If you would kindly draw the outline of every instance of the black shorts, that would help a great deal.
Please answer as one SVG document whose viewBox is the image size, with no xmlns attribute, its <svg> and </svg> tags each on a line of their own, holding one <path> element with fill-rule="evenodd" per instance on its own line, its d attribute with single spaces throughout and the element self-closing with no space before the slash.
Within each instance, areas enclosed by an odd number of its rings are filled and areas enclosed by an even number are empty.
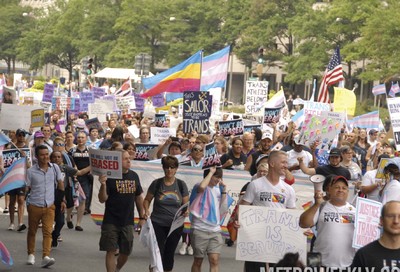
<svg viewBox="0 0 400 272">
<path fill-rule="evenodd" d="M 134 225 L 121 226 L 117 226 L 112 224 L 103 224 L 101 228 L 101 236 L 99 244 L 100 251 L 114 251 L 118 249 L 120 253 L 126 255 L 130 255 L 132 251 L 133 246 L 134 232 Z"/>
<path fill-rule="evenodd" d="M 25 187 L 21 187 L 21 188 L 14 189 L 7 192 L 8 195 L 11 196 L 24 196 L 25 194 Z"/>
</svg>

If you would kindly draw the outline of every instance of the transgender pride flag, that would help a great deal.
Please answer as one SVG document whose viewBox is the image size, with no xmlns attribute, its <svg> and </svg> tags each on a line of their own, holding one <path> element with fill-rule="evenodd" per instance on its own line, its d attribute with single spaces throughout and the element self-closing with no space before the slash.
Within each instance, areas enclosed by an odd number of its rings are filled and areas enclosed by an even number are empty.
<svg viewBox="0 0 400 272">
<path fill-rule="evenodd" d="M 379 113 L 378 111 L 374 111 L 372 112 L 355 117 L 351 120 L 346 121 L 349 128 L 353 128 L 355 127 L 369 129 L 378 129 L 380 124 Z"/>
<path fill-rule="evenodd" d="M 223 49 L 203 58 L 201 74 L 201 82 L 200 91 L 206 91 L 213 88 L 224 88 L 226 85 L 229 58 L 230 46 L 228 46 Z"/>
<path fill-rule="evenodd" d="M 26 158 L 24 157 L 20 159 L 13 162 L 11 166 L 6 170 L 4 174 L 0 180 L 0 194 L 3 194 L 11 190 L 23 187 L 26 183 L 25 184 L 26 176 Z"/>
</svg>

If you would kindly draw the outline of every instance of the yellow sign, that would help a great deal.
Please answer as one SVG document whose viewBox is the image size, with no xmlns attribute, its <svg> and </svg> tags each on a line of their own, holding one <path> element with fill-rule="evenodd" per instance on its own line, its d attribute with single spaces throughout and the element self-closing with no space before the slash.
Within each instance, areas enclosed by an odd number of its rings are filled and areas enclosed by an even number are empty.
<svg viewBox="0 0 400 272">
<path fill-rule="evenodd" d="M 350 90 L 344 88 L 340 88 L 334 87 L 334 112 L 344 112 L 348 115 L 353 116 L 355 115 L 356 103 L 356 96 L 354 92 Z"/>
<path fill-rule="evenodd" d="M 31 123 L 32 127 L 42 127 L 44 124 L 44 118 L 45 114 L 44 113 L 44 109 L 39 109 L 31 111 Z"/>
</svg>

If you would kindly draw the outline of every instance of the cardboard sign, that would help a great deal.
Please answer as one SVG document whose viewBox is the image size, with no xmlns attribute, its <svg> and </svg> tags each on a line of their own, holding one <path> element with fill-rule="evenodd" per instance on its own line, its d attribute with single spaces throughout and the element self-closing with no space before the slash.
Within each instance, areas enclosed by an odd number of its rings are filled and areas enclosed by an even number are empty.
<svg viewBox="0 0 400 272">
<path fill-rule="evenodd" d="M 166 127 L 168 126 L 167 121 L 166 114 L 162 114 L 158 113 L 159 114 L 155 114 L 155 118 L 154 122 L 156 127 Z"/>
<path fill-rule="evenodd" d="M 150 158 L 149 151 L 158 147 L 158 145 L 156 144 L 143 144 L 137 143 L 136 146 L 136 155 L 134 160 L 146 161 L 150 160 Z"/>
<path fill-rule="evenodd" d="M 105 89 L 100 87 L 93 87 L 91 91 L 93 92 L 95 100 L 96 98 L 100 98 L 104 96 L 105 94 Z"/>
<path fill-rule="evenodd" d="M 237 119 L 235 120 L 221 121 L 217 122 L 219 123 L 219 134 L 225 137 L 233 135 L 235 136 L 239 135 L 243 135 L 244 132 L 243 121 L 242 119 Z"/>
<path fill-rule="evenodd" d="M 163 107 L 165 103 L 164 102 L 164 93 L 159 93 L 161 94 L 157 94 L 152 97 L 152 101 L 153 105 L 155 108 L 159 107 Z"/>
<path fill-rule="evenodd" d="M 184 133 L 190 133 L 195 130 L 198 134 L 209 134 L 209 119 L 211 115 L 212 97 L 208 92 L 203 92 L 195 91 L 193 92 L 184 92 L 183 117 L 183 129 Z"/>
<path fill-rule="evenodd" d="M 99 99 L 95 99 L 95 103 L 91 104 L 88 105 L 88 115 L 93 118 L 97 117 L 100 122 L 106 122 L 106 114 L 112 112 L 113 112 L 114 106 L 114 105 L 113 101 Z"/>
<path fill-rule="evenodd" d="M 309 101 L 303 101 L 304 103 L 304 114 L 307 115 L 309 114 L 314 115 L 318 115 L 318 116 L 324 111 L 330 111 L 331 109 L 331 108 L 330 104 L 326 103 L 317 102 Z"/>
<path fill-rule="evenodd" d="M 362 247 L 380 238 L 381 233 L 379 228 L 380 222 L 380 214 L 382 206 L 382 203 L 368 199 L 358 197 L 356 205 L 355 228 L 354 232 L 353 239 L 352 247 L 357 249 Z"/>
<path fill-rule="evenodd" d="M 151 139 L 152 143 L 160 144 L 164 144 L 167 139 L 172 136 L 173 137 L 177 136 L 176 135 L 176 129 L 170 128 L 151 127 L 150 130 L 151 135 Z"/>
<path fill-rule="evenodd" d="M 246 81 L 246 92 L 245 109 L 245 113 L 248 114 L 252 114 L 257 112 L 264 104 L 268 99 L 268 88 L 269 82 L 267 81 Z"/>
<path fill-rule="evenodd" d="M 44 118 L 45 112 L 44 114 L 44 109 L 39 109 L 31 111 L 31 126 L 34 127 L 42 127 L 44 124 Z"/>
<path fill-rule="evenodd" d="M 107 175 L 108 178 L 122 179 L 122 152 L 116 151 L 100 150 L 91 148 L 89 151 L 91 171 L 93 175 Z"/>
<path fill-rule="evenodd" d="M 383 179 L 385 178 L 384 169 L 388 162 L 389 158 L 381 158 L 381 160 L 379 162 L 377 170 L 376 177 L 374 178 L 379 179 Z"/>
<path fill-rule="evenodd" d="M 215 147 L 214 142 L 208 143 L 210 144 L 205 145 L 205 153 L 204 155 L 202 169 L 207 169 L 214 166 L 221 166 L 220 157 Z"/>
<path fill-rule="evenodd" d="M 400 151 L 400 97 L 395 97 L 397 98 L 387 98 L 387 104 L 391 121 L 392 127 L 393 129 L 394 139 L 397 151 Z"/>
<path fill-rule="evenodd" d="M 271 208 L 267 207 L 244 205 L 239 206 L 239 217 L 240 227 L 238 230 L 238 234 L 236 254 L 236 260 L 259 262 L 263 262 L 276 263 L 283 258 L 286 253 L 293 252 L 298 252 L 300 256 L 300 260 L 306 264 L 307 244 L 306 239 L 308 238 L 303 234 L 304 230 L 299 225 L 299 220 L 302 210 Z"/>
<path fill-rule="evenodd" d="M 83 112 L 87 112 L 88 110 L 88 105 L 95 102 L 94 92 L 89 92 L 85 91 L 87 92 L 81 92 L 80 95 L 80 110 Z"/>
<path fill-rule="evenodd" d="M 34 110 L 41 109 L 41 107 L 35 106 L 21 106 L 14 104 L 2 104 L 2 107 L 0 117 L 0 129 L 15 130 L 19 128 L 30 128 L 32 118 L 31 113 Z"/>
<path fill-rule="evenodd" d="M 44 87 L 43 95 L 42 98 L 42 102 L 51 103 L 54 95 L 55 86 L 52 84 L 46 83 Z"/>
<path fill-rule="evenodd" d="M 135 111 L 140 112 L 144 112 L 145 98 L 144 100 L 141 96 L 140 98 L 140 94 L 136 93 L 134 93 L 135 103 L 136 108 Z"/>
<path fill-rule="evenodd" d="M 266 124 L 278 123 L 280 121 L 281 113 L 281 109 L 283 108 L 265 108 L 264 111 L 264 119 L 263 123 Z"/>
<path fill-rule="evenodd" d="M 16 149 L 10 149 L 6 150 L 3 150 L 2 153 L 3 161 L 3 165 L 4 169 L 6 169 L 12 165 L 12 163 L 13 163 L 21 158 L 22 158 L 21 153 Z M 25 152 L 27 159 L 31 161 L 31 153 L 30 148 L 20 148 L 21 151 Z"/>
<path fill-rule="evenodd" d="M 135 100 L 134 96 L 117 96 L 115 102 L 116 100 L 116 105 L 118 109 L 122 111 L 123 110 L 135 109 Z"/>
</svg>

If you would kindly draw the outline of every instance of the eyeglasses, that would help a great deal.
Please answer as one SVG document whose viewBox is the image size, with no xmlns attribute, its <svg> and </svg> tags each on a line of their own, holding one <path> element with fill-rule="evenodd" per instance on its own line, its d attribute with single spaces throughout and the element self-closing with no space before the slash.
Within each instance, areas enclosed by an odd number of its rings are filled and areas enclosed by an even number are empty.
<svg viewBox="0 0 400 272">
<path fill-rule="evenodd" d="M 62 146 L 66 146 L 65 145 L 64 143 L 54 143 L 54 146 L 60 146 L 58 147 Z"/>
<path fill-rule="evenodd" d="M 193 148 L 193 151 L 198 152 L 202 152 L 203 150 L 204 149 Z"/>
</svg>

